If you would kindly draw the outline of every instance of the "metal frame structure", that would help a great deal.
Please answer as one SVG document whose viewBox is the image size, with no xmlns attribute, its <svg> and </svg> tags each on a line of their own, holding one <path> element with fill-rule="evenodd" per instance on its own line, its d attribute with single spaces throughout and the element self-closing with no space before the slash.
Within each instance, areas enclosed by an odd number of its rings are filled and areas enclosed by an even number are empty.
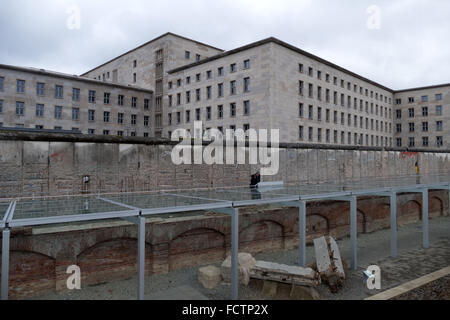
<svg viewBox="0 0 450 320">
<path fill-rule="evenodd" d="M 358 247 L 357 242 L 357 198 L 361 196 L 390 197 L 390 239 L 391 244 L 390 253 L 393 258 L 397 257 L 397 193 L 422 193 L 423 248 L 429 248 L 428 211 L 428 190 L 448 190 L 450 199 L 450 176 L 417 176 L 399 177 L 391 181 L 377 181 L 373 179 L 369 181 L 350 181 L 341 183 L 321 184 L 314 184 L 299 186 L 279 186 L 259 192 L 256 197 L 254 190 L 243 189 L 239 190 L 231 189 L 204 190 L 205 195 L 198 191 L 184 191 L 164 192 L 149 194 L 130 194 L 145 200 L 150 200 L 157 196 L 180 202 L 186 201 L 188 204 L 154 207 L 147 207 L 146 203 L 120 198 L 124 195 L 115 195 L 120 199 L 114 199 L 114 195 L 98 195 L 90 199 L 125 210 L 83 214 L 61 215 L 51 215 L 43 217 L 27 218 L 15 217 L 20 200 L 14 201 L 10 203 L 0 223 L 3 235 L 2 246 L 1 300 L 8 300 L 9 266 L 10 236 L 11 228 L 18 227 L 45 225 L 111 219 L 120 219 L 128 221 L 137 226 L 138 252 L 138 273 L 137 296 L 139 300 L 144 300 L 145 258 L 146 217 L 177 213 L 201 211 L 213 211 L 231 216 L 231 299 L 238 300 L 239 207 L 271 204 L 298 208 L 299 212 L 299 265 L 306 267 L 306 232 L 307 202 L 314 201 L 342 201 L 350 203 L 350 228 L 351 268 L 356 271 Z M 421 178 L 425 178 L 426 184 L 420 184 Z"/>
</svg>

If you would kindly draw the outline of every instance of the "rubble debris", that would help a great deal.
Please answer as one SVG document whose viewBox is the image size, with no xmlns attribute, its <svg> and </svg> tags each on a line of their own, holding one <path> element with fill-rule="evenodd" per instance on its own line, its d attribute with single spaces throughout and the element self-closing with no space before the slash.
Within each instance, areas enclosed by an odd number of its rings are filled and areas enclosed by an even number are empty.
<svg viewBox="0 0 450 320">
<path fill-rule="evenodd" d="M 199 269 L 198 274 L 198 280 L 205 288 L 209 289 L 213 289 L 217 287 L 222 281 L 222 277 L 220 269 L 214 266 L 206 266 L 208 267 L 203 267 Z"/>
<path fill-rule="evenodd" d="M 339 289 L 342 285 L 345 278 L 345 273 L 339 249 L 337 244 L 335 240 L 331 237 L 322 237 L 314 240 L 314 244 L 316 260 L 317 271 L 319 272 L 321 279 L 324 283 L 327 283 L 333 293 L 337 293 Z"/>
<path fill-rule="evenodd" d="M 266 280 L 284 283 L 305 286 L 317 286 L 321 283 L 319 274 L 310 268 L 303 268 L 301 267 L 284 265 L 270 262 L 261 261 L 257 261 L 253 268 L 250 271 L 250 277 L 257 279 Z"/>
<path fill-rule="evenodd" d="M 251 254 L 247 253 L 239 253 L 238 258 L 238 271 L 240 283 L 246 286 L 249 284 L 250 278 L 250 270 L 256 265 L 256 261 Z M 224 282 L 231 283 L 231 256 L 228 256 L 221 266 L 221 271 Z"/>
<path fill-rule="evenodd" d="M 290 297 L 293 300 L 321 300 L 320 294 L 319 294 L 315 288 L 311 287 L 299 286 L 293 285 L 291 290 Z"/>
</svg>

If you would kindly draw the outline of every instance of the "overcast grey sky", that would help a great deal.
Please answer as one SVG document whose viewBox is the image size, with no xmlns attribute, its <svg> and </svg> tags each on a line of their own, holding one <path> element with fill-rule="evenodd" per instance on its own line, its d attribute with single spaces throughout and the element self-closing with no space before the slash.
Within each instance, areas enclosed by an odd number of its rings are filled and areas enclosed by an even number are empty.
<svg viewBox="0 0 450 320">
<path fill-rule="evenodd" d="M 256 0 L 180 0 L 163 1 L 147 0 L 0 0 L 0 63 L 41 68 L 73 74 L 80 74 L 168 31 L 227 50 L 273 36 L 394 89 L 399 89 L 432 84 L 450 83 L 450 0 L 440 0 Z M 80 9 L 80 29 L 68 29 L 67 23 L 71 15 L 67 10 L 74 5 Z M 367 11 L 373 4 L 381 10 L 377 20 L 377 11 Z"/>
</svg>

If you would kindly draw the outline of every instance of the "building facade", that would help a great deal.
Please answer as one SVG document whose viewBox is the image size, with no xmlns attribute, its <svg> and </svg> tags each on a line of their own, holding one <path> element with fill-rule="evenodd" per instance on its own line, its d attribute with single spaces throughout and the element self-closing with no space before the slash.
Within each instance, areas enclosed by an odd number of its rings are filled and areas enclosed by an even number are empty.
<svg viewBox="0 0 450 320">
<path fill-rule="evenodd" d="M 16 67 L 0 65 L 0 126 L 4 127 L 59 130 L 67 130 L 87 134 L 150 137 L 154 135 L 151 114 L 153 99 L 153 92 L 147 89 L 104 82 L 81 77 L 73 76 L 37 69 Z"/>
<path fill-rule="evenodd" d="M 224 132 L 228 129 L 279 129 L 281 142 L 394 147 L 450 147 L 449 122 L 450 84 L 397 91 L 384 86 L 275 38 L 269 38 L 230 51 L 226 51 L 170 33 L 167 33 L 87 72 L 76 79 L 92 79 L 99 87 L 95 91 L 106 92 L 101 86 L 114 86 L 119 90 L 124 87 L 137 86 L 153 92 L 150 110 L 143 109 L 143 113 L 136 115 L 137 129 L 135 134 L 170 138 L 172 132 L 180 128 L 189 130 L 192 136 L 199 138 L 212 127 Z M 100 125 L 94 129 L 115 134 L 121 129 L 102 129 Z M 195 121 L 203 121 L 201 132 L 194 132 Z M 36 104 L 35 97 L 30 97 L 29 104 Z M 89 102 L 83 109 L 89 114 Z M 78 127 L 68 122 L 64 127 Z M 11 74 L 11 81 L 20 79 Z M 147 98 L 139 96 L 139 102 Z M 115 115 L 119 110 L 111 110 Z M 148 130 L 144 124 L 150 125 Z"/>
</svg>

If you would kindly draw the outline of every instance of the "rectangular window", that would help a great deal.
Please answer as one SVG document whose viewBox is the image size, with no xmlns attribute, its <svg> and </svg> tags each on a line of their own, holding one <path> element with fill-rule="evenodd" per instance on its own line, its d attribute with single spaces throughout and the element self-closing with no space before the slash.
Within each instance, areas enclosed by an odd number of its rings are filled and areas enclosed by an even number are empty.
<svg viewBox="0 0 450 320">
<path fill-rule="evenodd" d="M 415 130 L 415 124 L 413 123 L 409 123 L 409 132 L 414 132 Z"/>
<path fill-rule="evenodd" d="M 3 100 L 0 100 L 0 114 L 3 113 Z"/>
<path fill-rule="evenodd" d="M 304 112 L 303 103 L 299 103 L 299 117 L 302 118 L 303 118 L 304 114 Z"/>
<path fill-rule="evenodd" d="M 423 117 L 427 117 L 428 115 L 428 107 L 422 107 L 422 115 Z"/>
<path fill-rule="evenodd" d="M 72 120 L 77 121 L 79 120 L 80 110 L 79 108 L 72 108 Z"/>
<path fill-rule="evenodd" d="M 250 90 L 250 78 L 246 77 L 248 78 L 244 78 L 244 92 L 249 92 Z"/>
<path fill-rule="evenodd" d="M 119 106 L 123 106 L 124 104 L 124 96 L 122 95 L 118 95 L 118 104 Z"/>
<path fill-rule="evenodd" d="M 43 117 L 44 115 L 44 105 L 42 104 L 37 104 L 36 107 L 36 117 Z"/>
<path fill-rule="evenodd" d="M 181 105 L 181 93 L 178 93 L 177 96 L 177 104 L 178 106 Z"/>
<path fill-rule="evenodd" d="M 304 138 L 304 128 L 303 126 L 299 126 L 299 140 L 303 140 Z"/>
<path fill-rule="evenodd" d="M 191 81 L 191 77 L 189 76 L 187 77 L 186 78 L 186 84 L 189 85 Z"/>
<path fill-rule="evenodd" d="M 219 67 L 218 70 L 218 76 L 223 76 L 224 72 L 222 71 L 224 70 L 223 67 Z"/>
<path fill-rule="evenodd" d="M 223 97 L 223 83 L 219 84 L 218 85 L 218 97 Z"/>
<path fill-rule="evenodd" d="M 396 140 L 396 144 L 398 148 L 402 147 L 402 139 L 401 138 L 397 138 Z"/>
<path fill-rule="evenodd" d="M 201 99 L 201 89 L 196 89 L 196 101 L 200 101 Z"/>
<path fill-rule="evenodd" d="M 408 100 L 409 103 L 414 103 L 415 100 L 414 97 L 409 97 Z"/>
<path fill-rule="evenodd" d="M 313 120 L 314 113 L 313 110 L 313 106 L 311 105 L 309 105 L 308 112 L 308 118 L 309 120 Z"/>
<path fill-rule="evenodd" d="M 428 126 L 428 122 L 423 122 L 422 125 L 422 131 L 424 132 L 428 132 L 429 128 Z"/>
<path fill-rule="evenodd" d="M 63 99 L 63 86 L 57 85 L 55 87 L 55 98 L 58 99 Z"/>
<path fill-rule="evenodd" d="M 436 116 L 442 116 L 443 114 L 442 109 L 443 111 L 442 106 L 436 106 Z"/>
<path fill-rule="evenodd" d="M 190 59 L 190 52 L 189 51 L 185 51 L 185 59 Z"/>
<path fill-rule="evenodd" d="M 186 123 L 189 123 L 190 121 L 190 110 L 186 110 Z"/>
<path fill-rule="evenodd" d="M 196 62 L 199 62 L 201 58 L 202 57 L 198 54 L 196 54 Z"/>
<path fill-rule="evenodd" d="M 211 120 L 212 113 L 211 111 L 211 107 L 207 107 L 206 110 L 206 118 L 208 121 Z"/>
<path fill-rule="evenodd" d="M 16 115 L 23 116 L 25 111 L 25 109 L 24 102 L 16 102 Z"/>
<path fill-rule="evenodd" d="M 436 94 L 435 98 L 437 101 L 441 101 L 442 99 L 442 94 Z"/>
<path fill-rule="evenodd" d="M 244 69 L 249 69 L 250 67 L 250 60 L 248 59 L 244 61 Z"/>
<path fill-rule="evenodd" d="M 37 83 L 36 88 L 36 92 L 38 96 L 44 96 L 45 94 L 45 84 L 43 83 Z"/>
<path fill-rule="evenodd" d="M 414 108 L 410 108 L 409 111 L 409 116 L 410 118 L 414 118 L 415 114 Z"/>
<path fill-rule="evenodd" d="M 144 110 L 149 110 L 149 108 L 150 100 L 148 99 L 144 99 Z"/>
<path fill-rule="evenodd" d="M 89 110 L 88 113 L 88 120 L 92 122 L 95 121 L 95 110 Z"/>
<path fill-rule="evenodd" d="M 73 88 L 72 91 L 72 100 L 75 101 L 79 101 L 80 99 L 80 89 L 76 88 Z"/>
<path fill-rule="evenodd" d="M 55 106 L 55 119 L 61 119 L 62 117 L 62 106 Z"/>
<path fill-rule="evenodd" d="M 136 83 L 137 81 L 137 75 L 135 72 L 133 75 L 133 82 Z"/>
<path fill-rule="evenodd" d="M 104 115 L 104 123 L 109 123 L 110 121 L 110 112 L 106 112 L 105 110 Z"/>
<path fill-rule="evenodd" d="M 236 64 L 234 63 L 230 65 L 230 73 L 236 72 Z"/>
<path fill-rule="evenodd" d="M 427 137 L 423 137 L 422 140 L 422 144 L 424 147 L 428 147 L 429 145 L 429 138 Z"/>
<path fill-rule="evenodd" d="M 180 124 L 181 122 L 181 112 L 177 112 L 176 116 L 177 114 L 177 124 Z"/>
<path fill-rule="evenodd" d="M 318 121 L 322 121 L 322 108 L 320 107 L 318 107 L 317 119 Z"/>
<path fill-rule="evenodd" d="M 443 131 L 443 122 L 441 121 L 437 121 L 436 124 L 436 131 Z"/>
<path fill-rule="evenodd" d="M 303 96 L 303 92 L 304 88 L 303 90 L 304 86 L 304 82 L 303 81 L 299 81 L 299 95 L 302 96 Z"/>
<path fill-rule="evenodd" d="M 314 128 L 310 127 L 308 129 L 308 140 L 312 142 L 313 140 L 313 129 Z"/>
<path fill-rule="evenodd" d="M 212 77 L 212 71 L 210 70 L 208 71 L 207 71 L 206 75 L 207 73 L 207 79 L 211 79 Z"/>
<path fill-rule="evenodd" d="M 415 138 L 414 137 L 410 137 L 409 140 L 409 147 L 415 147 Z"/>
<path fill-rule="evenodd" d="M 231 103 L 230 106 L 230 117 L 235 117 L 236 115 L 236 105 L 235 103 Z"/>
<path fill-rule="evenodd" d="M 90 90 L 89 93 L 89 103 L 95 103 L 96 101 L 96 92 L 92 90 Z"/>
<path fill-rule="evenodd" d="M 199 73 L 197 74 L 196 75 L 196 81 L 199 82 L 201 81 L 201 74 Z"/>
<path fill-rule="evenodd" d="M 186 94 L 186 104 L 189 104 L 191 100 L 191 98 L 190 91 L 187 91 Z"/>
<path fill-rule="evenodd" d="M 137 123 L 137 115 L 131 115 L 131 123 L 132 125 L 136 125 Z"/>
<path fill-rule="evenodd" d="M 207 98 L 208 100 L 211 99 L 212 93 L 212 88 L 213 87 L 209 86 L 205 89 L 207 89 Z"/>
<path fill-rule="evenodd" d="M 428 96 L 422 96 L 421 99 L 422 102 L 428 102 Z"/>
<path fill-rule="evenodd" d="M 436 136 L 436 143 L 437 147 L 442 147 L 443 145 L 443 138 L 442 136 L 438 136 L 437 138 Z"/>
<path fill-rule="evenodd" d="M 124 114 L 122 113 L 118 113 L 118 124 L 123 124 L 124 118 Z"/>
<path fill-rule="evenodd" d="M 299 71 L 300 73 L 304 73 L 304 65 L 303 64 L 299 64 Z"/>
<path fill-rule="evenodd" d="M 104 96 L 104 104 L 110 104 L 110 93 L 106 93 L 105 91 Z"/>
<path fill-rule="evenodd" d="M 24 93 L 25 91 L 25 81 L 23 80 L 17 80 L 16 85 L 17 83 L 16 89 L 17 93 Z"/>
<path fill-rule="evenodd" d="M 196 110 L 196 121 L 200 121 L 201 119 L 201 111 L 198 107 Z"/>
<path fill-rule="evenodd" d="M 244 101 L 244 116 L 249 116 L 250 114 L 250 101 Z"/>
<path fill-rule="evenodd" d="M 132 102 L 131 107 L 133 108 L 137 108 L 137 98 L 136 97 L 132 97 Z"/>
<path fill-rule="evenodd" d="M 313 84 L 308 84 L 308 96 L 309 98 L 313 98 Z"/>
<path fill-rule="evenodd" d="M 402 124 L 396 124 L 396 131 L 397 133 L 401 133 L 402 131 Z"/>
<path fill-rule="evenodd" d="M 3 91 L 4 89 L 4 77 L 0 77 L 0 91 Z"/>
<path fill-rule="evenodd" d="M 402 119 L 402 110 L 398 109 L 400 110 L 396 110 L 396 118 L 398 119 Z"/>
<path fill-rule="evenodd" d="M 230 84 L 230 95 L 235 95 L 236 93 L 236 81 L 231 81 Z"/>
<path fill-rule="evenodd" d="M 103 130 L 103 135 L 109 135 L 110 133 L 110 131 L 108 130 Z"/>
<path fill-rule="evenodd" d="M 123 131 L 117 131 L 117 136 L 122 137 L 123 137 L 124 133 Z"/>
<path fill-rule="evenodd" d="M 313 75 L 313 69 L 314 68 L 310 67 L 308 69 L 308 74 L 311 78 Z"/>
</svg>

